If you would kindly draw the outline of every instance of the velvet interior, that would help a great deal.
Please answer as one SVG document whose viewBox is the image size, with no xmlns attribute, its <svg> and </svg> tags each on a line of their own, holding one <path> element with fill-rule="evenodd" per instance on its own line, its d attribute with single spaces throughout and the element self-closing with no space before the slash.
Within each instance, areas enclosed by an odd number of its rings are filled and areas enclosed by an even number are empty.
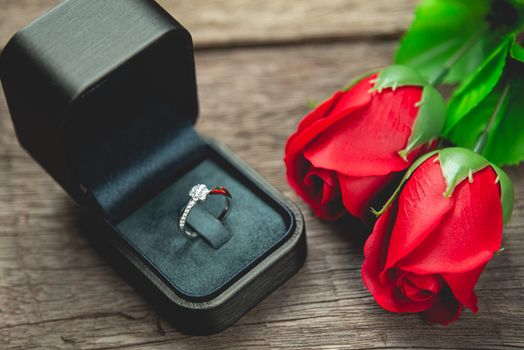
<svg viewBox="0 0 524 350">
<path fill-rule="evenodd" d="M 206 158 L 141 207 L 119 223 L 117 227 L 123 236 L 169 281 L 181 292 L 189 297 L 204 298 L 212 294 L 230 281 L 238 277 L 254 262 L 283 240 L 290 228 L 290 220 L 272 203 L 258 195 L 215 160 Z M 188 199 L 188 192 L 192 185 L 202 183 L 209 185 L 222 185 L 229 189 L 233 197 L 233 206 L 229 216 L 224 223 L 225 228 L 231 233 L 231 238 L 217 250 L 204 239 L 188 239 L 185 234 L 178 229 L 177 223 L 180 211 Z M 223 206 L 223 198 L 215 196 L 199 206 L 210 213 L 218 214 Z"/>
<path fill-rule="evenodd" d="M 75 143 L 76 167 L 82 181 L 91 193 L 98 206 L 103 210 L 119 232 L 153 268 L 160 275 L 180 293 L 191 299 L 198 301 L 211 297 L 249 270 L 254 264 L 285 240 L 293 224 L 291 215 L 283 205 L 264 192 L 255 181 L 251 181 L 237 167 L 198 136 L 191 125 L 176 122 L 176 110 L 165 108 L 158 108 L 126 109 L 126 113 L 116 113 L 110 118 L 105 114 L 94 114 L 91 120 L 108 118 L 103 124 L 106 128 L 82 127 Z M 205 237 L 191 240 L 178 228 L 178 218 L 183 207 L 189 199 L 188 193 L 192 186 L 201 183 L 209 186 L 224 186 L 232 193 L 233 201 L 231 212 L 222 226 L 216 218 L 223 208 L 225 199 L 220 196 L 212 196 L 204 203 L 199 204 L 188 217 L 188 222 Z"/>
<path fill-rule="evenodd" d="M 231 239 L 232 233 L 222 221 L 218 219 L 219 213 L 223 210 L 222 206 L 217 204 L 215 199 L 215 204 L 198 205 L 193 208 L 186 222 L 186 231 L 191 233 L 198 234 L 200 238 L 205 239 L 214 249 L 219 249 Z M 211 201 L 214 196 L 209 196 L 206 201 Z M 212 205 L 213 210 L 210 209 Z"/>
</svg>

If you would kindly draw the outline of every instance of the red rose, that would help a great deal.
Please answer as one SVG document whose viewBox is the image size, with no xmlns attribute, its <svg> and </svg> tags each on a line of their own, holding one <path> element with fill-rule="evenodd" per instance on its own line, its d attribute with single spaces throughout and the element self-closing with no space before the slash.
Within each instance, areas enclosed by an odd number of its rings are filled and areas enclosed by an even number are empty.
<svg viewBox="0 0 524 350">
<path fill-rule="evenodd" d="M 440 95 L 417 73 L 409 68 L 401 66 L 392 66 L 361 80 L 345 91 L 340 91 L 313 111 L 302 120 L 296 132 L 288 140 L 285 151 L 285 160 L 288 182 L 300 197 L 311 206 L 317 216 L 330 220 L 338 219 L 347 211 L 351 214 L 364 220 L 368 213 L 370 205 L 390 182 L 398 177 L 426 147 L 421 145 L 428 144 L 440 134 L 444 123 L 445 105 Z"/>
<path fill-rule="evenodd" d="M 450 148 L 434 152 L 417 161 L 404 177 L 405 185 L 401 188 L 398 196 L 379 218 L 364 248 L 365 259 L 362 269 L 363 281 L 381 307 L 394 312 L 421 312 L 432 322 L 447 324 L 457 319 L 463 306 L 477 313 L 477 298 L 473 290 L 482 271 L 495 252 L 500 251 L 503 222 L 511 216 L 513 190 L 509 178 L 499 169 L 490 164 L 482 157 L 468 150 L 459 148 Z"/>
</svg>

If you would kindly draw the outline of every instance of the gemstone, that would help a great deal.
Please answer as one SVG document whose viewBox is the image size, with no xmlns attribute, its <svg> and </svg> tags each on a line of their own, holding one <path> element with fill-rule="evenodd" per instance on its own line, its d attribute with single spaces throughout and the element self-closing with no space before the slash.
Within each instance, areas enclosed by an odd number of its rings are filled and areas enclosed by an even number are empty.
<svg viewBox="0 0 524 350">
<path fill-rule="evenodd" d="M 202 184 L 199 184 L 192 187 L 189 193 L 189 195 L 193 200 L 198 201 L 204 201 L 209 193 L 210 192 L 206 185 Z"/>
</svg>

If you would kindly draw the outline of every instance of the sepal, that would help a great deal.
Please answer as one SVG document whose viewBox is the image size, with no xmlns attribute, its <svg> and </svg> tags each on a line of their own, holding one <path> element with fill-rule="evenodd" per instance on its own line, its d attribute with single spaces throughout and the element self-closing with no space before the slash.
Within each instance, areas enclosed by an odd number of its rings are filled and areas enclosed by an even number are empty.
<svg viewBox="0 0 524 350">
<path fill-rule="evenodd" d="M 489 166 L 491 166 L 497 174 L 497 183 L 499 183 L 501 192 L 501 203 L 503 210 L 503 219 L 506 224 L 510 220 L 513 207 L 514 195 L 513 187 L 511 181 L 505 172 L 497 166 L 492 164 L 482 156 L 468 149 L 457 147 L 452 147 L 431 152 L 416 160 L 408 170 L 393 194 L 384 205 L 381 210 L 377 211 L 372 208 L 371 211 L 377 216 L 382 215 L 398 196 L 404 185 L 418 167 L 424 162 L 435 155 L 437 156 L 434 161 L 439 161 L 446 184 L 446 191 L 442 194 L 446 197 L 450 197 L 457 185 L 464 181 L 473 181 L 473 175 L 477 172 Z"/>
<path fill-rule="evenodd" d="M 512 182 L 508 175 L 499 167 L 493 164 L 491 165 L 498 175 L 497 179 L 500 184 L 501 192 L 501 199 L 503 211 L 503 219 L 506 224 L 511 220 L 513 210 L 514 202 L 514 190 Z"/>
<path fill-rule="evenodd" d="M 394 90 L 399 87 L 406 86 L 418 86 L 423 89 L 421 101 L 417 103 L 419 110 L 409 138 L 406 147 L 397 153 L 406 161 L 409 153 L 421 145 L 430 143 L 439 137 L 444 127 L 446 116 L 446 104 L 440 93 L 419 73 L 413 69 L 409 67 L 401 65 L 394 65 L 384 69 L 380 72 L 374 85 L 373 90 L 380 93 L 383 89 L 390 88 Z"/>
<path fill-rule="evenodd" d="M 399 155 L 406 160 L 409 153 L 421 145 L 431 143 L 439 137 L 445 125 L 446 113 L 446 106 L 444 100 L 439 92 L 432 85 L 426 85 L 423 89 L 422 99 L 419 104 L 419 110 L 418 115 L 413 126 L 412 132 L 405 149 L 399 151 Z"/>
<path fill-rule="evenodd" d="M 397 87 L 406 86 L 424 86 L 429 85 L 427 80 L 419 73 L 413 69 L 407 66 L 399 65 L 392 65 L 381 70 L 378 75 L 376 81 L 374 85 L 373 90 L 380 92 L 384 89 L 388 88 L 392 88 L 394 91 Z"/>
<path fill-rule="evenodd" d="M 422 88 L 422 99 L 416 103 L 419 110 L 406 145 L 404 149 L 398 151 L 399 156 L 406 161 L 409 153 L 418 147 L 424 144 L 429 144 L 439 137 L 444 127 L 446 115 L 446 104 L 440 93 L 419 73 L 415 70 L 407 66 L 399 65 L 393 65 L 388 67 L 363 74 L 344 87 L 342 91 L 348 91 L 355 85 L 374 74 L 378 74 L 369 93 L 375 92 L 380 93 L 385 89 L 391 88 L 394 92 L 398 87 L 409 86 L 417 86 Z"/>
<path fill-rule="evenodd" d="M 354 86 L 359 83 L 363 80 L 381 71 L 379 70 L 376 69 L 376 70 L 369 71 L 358 76 L 350 82 L 350 83 L 343 87 L 342 91 L 346 92 L 352 88 Z"/>
</svg>

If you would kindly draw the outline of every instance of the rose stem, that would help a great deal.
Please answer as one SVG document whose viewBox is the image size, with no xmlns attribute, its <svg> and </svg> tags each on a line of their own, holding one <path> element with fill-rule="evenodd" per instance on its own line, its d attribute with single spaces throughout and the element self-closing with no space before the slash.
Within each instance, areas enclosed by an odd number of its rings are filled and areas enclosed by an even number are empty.
<svg viewBox="0 0 524 350">
<path fill-rule="evenodd" d="M 473 151 L 477 153 L 481 154 L 487 142 L 489 135 L 489 133 L 497 117 L 500 113 L 505 102 L 508 97 L 509 92 L 510 88 L 510 85 L 507 81 L 504 86 L 501 94 L 498 99 L 497 103 L 494 110 L 490 117 L 486 126 L 482 132 L 477 139 Z"/>
<path fill-rule="evenodd" d="M 441 71 L 434 77 L 429 81 L 433 86 L 437 86 L 437 85 L 441 84 L 444 79 L 449 73 L 455 64 L 468 53 L 471 48 L 479 41 L 487 29 L 483 28 L 474 35 L 458 50 L 445 62 L 443 67 Z"/>
</svg>

